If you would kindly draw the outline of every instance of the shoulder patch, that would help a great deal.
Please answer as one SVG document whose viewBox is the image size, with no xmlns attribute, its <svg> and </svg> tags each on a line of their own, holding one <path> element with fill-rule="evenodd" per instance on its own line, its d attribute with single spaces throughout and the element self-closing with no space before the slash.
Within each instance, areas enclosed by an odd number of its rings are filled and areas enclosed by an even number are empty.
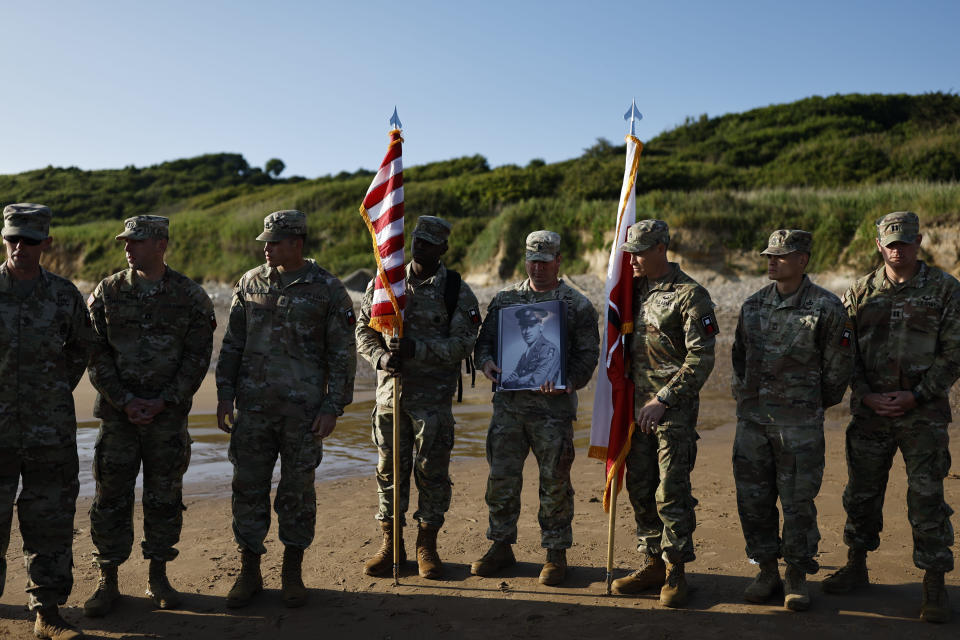
<svg viewBox="0 0 960 640">
<path fill-rule="evenodd" d="M 852 340 L 853 333 L 852 328 L 848 323 L 843 329 L 839 341 L 839 346 L 845 348 L 849 348 L 851 344 Z"/>
<path fill-rule="evenodd" d="M 468 311 L 468 315 L 470 319 L 473 324 L 480 324 L 480 315 L 478 307 L 473 307 Z"/>
<path fill-rule="evenodd" d="M 720 330 L 714 313 L 712 312 L 701 317 L 699 321 L 706 336 L 714 336 L 719 334 Z"/>
<path fill-rule="evenodd" d="M 86 301 L 86 305 L 91 308 L 96 299 L 94 293 L 91 293 L 88 297 Z"/>
<path fill-rule="evenodd" d="M 211 313 L 209 317 L 210 327 L 211 325 L 211 330 L 216 330 L 217 326 L 217 322 L 216 317 L 214 313 Z"/>
<path fill-rule="evenodd" d="M 344 315 L 348 326 L 354 326 L 356 323 L 356 318 L 352 308 L 347 308 L 349 309 L 344 310 Z"/>
</svg>

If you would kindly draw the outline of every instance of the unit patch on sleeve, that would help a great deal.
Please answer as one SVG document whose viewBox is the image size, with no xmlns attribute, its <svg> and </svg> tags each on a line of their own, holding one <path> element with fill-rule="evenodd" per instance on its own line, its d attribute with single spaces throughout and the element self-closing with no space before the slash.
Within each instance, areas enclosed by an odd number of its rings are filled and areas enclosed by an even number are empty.
<svg viewBox="0 0 960 640">
<path fill-rule="evenodd" d="M 471 308 L 468 313 L 470 319 L 473 324 L 480 324 L 480 314 L 478 308 Z"/>
<path fill-rule="evenodd" d="M 705 335 L 710 336 L 714 336 L 719 334 L 719 327 L 716 320 L 715 314 L 711 313 L 700 318 L 700 322 Z"/>
<path fill-rule="evenodd" d="M 356 323 L 356 318 L 352 308 L 344 310 L 344 313 L 348 326 L 354 326 Z"/>
</svg>

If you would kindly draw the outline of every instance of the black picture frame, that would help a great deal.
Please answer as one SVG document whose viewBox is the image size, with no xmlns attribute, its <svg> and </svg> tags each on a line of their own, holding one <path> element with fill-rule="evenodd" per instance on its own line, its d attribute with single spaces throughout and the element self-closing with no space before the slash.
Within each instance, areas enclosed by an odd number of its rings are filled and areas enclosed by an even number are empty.
<svg viewBox="0 0 960 640">
<path fill-rule="evenodd" d="M 566 367 L 566 303 L 560 299 L 543 302 L 505 307 L 499 310 L 498 323 L 498 342 L 497 361 L 502 371 L 495 386 L 495 391 L 539 390 L 546 381 L 553 381 L 555 389 L 565 389 L 567 384 Z"/>
</svg>

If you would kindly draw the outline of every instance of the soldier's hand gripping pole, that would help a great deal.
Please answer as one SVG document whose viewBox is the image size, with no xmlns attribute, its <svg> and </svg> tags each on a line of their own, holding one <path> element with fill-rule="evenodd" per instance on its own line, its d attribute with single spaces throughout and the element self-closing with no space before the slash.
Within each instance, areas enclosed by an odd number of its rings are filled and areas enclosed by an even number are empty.
<svg viewBox="0 0 960 640">
<path fill-rule="evenodd" d="M 619 492 L 619 480 L 615 478 L 612 484 L 609 508 L 608 525 L 608 544 L 606 570 L 606 595 L 612 595 L 612 579 L 614 551 L 615 528 L 616 514 L 616 503 Z"/>
<path fill-rule="evenodd" d="M 394 585 L 399 587 L 399 567 L 401 531 L 399 513 L 400 496 L 399 491 L 399 475 L 400 471 L 399 458 L 399 414 L 400 410 L 399 387 L 400 375 L 398 371 L 393 377 L 393 418 L 392 441 L 392 464 L 393 486 L 393 526 L 392 530 L 393 540 L 393 567 Z M 398 332 L 395 328 L 394 337 L 398 337 Z"/>
</svg>

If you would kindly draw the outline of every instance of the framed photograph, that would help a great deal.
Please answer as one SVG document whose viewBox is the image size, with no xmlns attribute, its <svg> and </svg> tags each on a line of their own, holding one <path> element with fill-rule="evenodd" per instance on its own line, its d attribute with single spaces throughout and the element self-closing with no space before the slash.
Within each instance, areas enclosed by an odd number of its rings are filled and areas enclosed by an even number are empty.
<svg viewBox="0 0 960 640">
<path fill-rule="evenodd" d="M 566 303 L 558 300 L 507 307 L 499 310 L 498 327 L 498 362 L 501 369 L 500 380 L 496 385 L 495 390 L 539 390 L 542 384 L 552 380 L 556 389 L 564 389 L 566 385 L 565 351 L 566 339 Z"/>
</svg>

